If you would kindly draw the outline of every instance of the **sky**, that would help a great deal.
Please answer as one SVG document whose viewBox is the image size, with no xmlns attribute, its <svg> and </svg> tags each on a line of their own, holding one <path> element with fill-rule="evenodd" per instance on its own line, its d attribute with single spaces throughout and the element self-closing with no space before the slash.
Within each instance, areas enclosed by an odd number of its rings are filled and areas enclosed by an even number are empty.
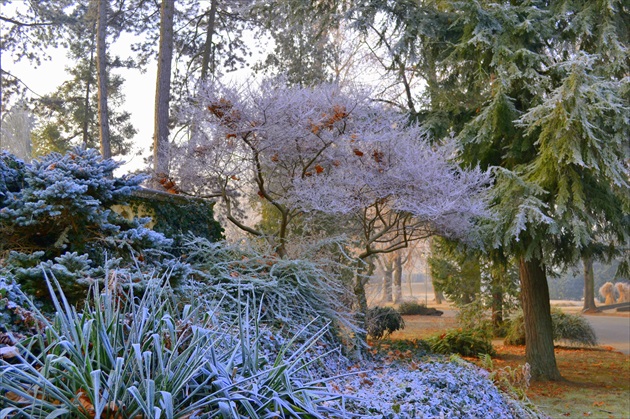
<svg viewBox="0 0 630 419">
<path fill-rule="evenodd" d="M 153 127 L 153 118 L 157 65 L 153 62 L 148 64 L 147 71 L 143 73 L 138 69 L 116 69 L 117 73 L 122 75 L 125 80 L 123 87 L 125 95 L 125 105 L 122 107 L 131 113 L 131 122 L 138 132 L 133 140 L 134 147 L 131 154 L 117 159 L 126 162 L 124 172 L 144 167 L 143 158 L 149 155 L 152 141 Z M 66 50 L 58 48 L 59 49 L 49 49 L 50 60 L 44 61 L 40 66 L 36 67 L 24 60 L 15 64 L 8 54 L 2 54 L 2 68 L 7 71 L 17 76 L 33 91 L 39 95 L 44 95 L 52 92 L 69 77 L 64 70 L 70 65 Z M 110 46 L 110 53 L 124 57 L 131 55 L 130 45 L 132 40 L 130 36 L 123 36 L 118 41 Z"/>
<path fill-rule="evenodd" d="M 125 162 L 123 167 L 117 171 L 117 175 L 146 167 L 143 159 L 151 155 L 154 118 L 155 89 L 157 73 L 157 64 L 154 60 L 146 64 L 146 71 L 142 72 L 138 69 L 119 69 L 113 70 L 124 78 L 123 90 L 125 97 L 125 103 L 121 108 L 131 113 L 131 122 L 138 132 L 132 140 L 133 148 L 131 153 L 125 156 L 113 158 Z M 33 91 L 39 95 L 44 95 L 52 92 L 60 85 L 69 78 L 64 69 L 71 64 L 67 56 L 67 51 L 61 48 L 47 50 L 51 58 L 37 67 L 25 60 L 15 63 L 8 54 L 1 55 L 2 69 L 18 77 Z M 134 41 L 134 36 L 129 34 L 122 34 L 115 42 L 108 45 L 109 51 L 113 57 L 117 55 L 123 58 L 133 56 L 131 45 Z M 250 76 L 248 68 L 228 74 L 230 80 L 242 79 Z"/>
</svg>

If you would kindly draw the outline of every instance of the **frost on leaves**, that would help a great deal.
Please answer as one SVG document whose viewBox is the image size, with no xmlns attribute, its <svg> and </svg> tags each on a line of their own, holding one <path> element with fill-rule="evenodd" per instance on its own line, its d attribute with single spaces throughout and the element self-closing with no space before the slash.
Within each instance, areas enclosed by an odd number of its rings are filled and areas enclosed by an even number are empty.
<svg viewBox="0 0 630 419">
<path fill-rule="evenodd" d="M 333 214 L 348 214 L 358 216 L 361 222 L 382 238 L 413 234 L 414 229 L 444 233 L 459 233 L 469 228 L 471 219 L 486 214 L 483 195 L 490 176 L 477 169 L 463 170 L 452 161 L 455 151 L 451 141 L 444 145 L 431 144 L 419 126 L 410 124 L 406 116 L 374 103 L 362 92 L 341 90 L 338 86 L 329 85 L 312 88 L 289 88 L 263 84 L 258 90 L 246 89 L 240 91 L 215 85 L 200 93 L 186 116 L 199 129 L 194 148 L 180 152 L 179 174 L 183 188 L 195 193 L 222 197 L 231 221 L 240 222 L 234 211 L 236 197 L 249 196 L 254 202 L 261 198 L 276 207 L 287 223 L 297 215 L 315 211 Z"/>
</svg>

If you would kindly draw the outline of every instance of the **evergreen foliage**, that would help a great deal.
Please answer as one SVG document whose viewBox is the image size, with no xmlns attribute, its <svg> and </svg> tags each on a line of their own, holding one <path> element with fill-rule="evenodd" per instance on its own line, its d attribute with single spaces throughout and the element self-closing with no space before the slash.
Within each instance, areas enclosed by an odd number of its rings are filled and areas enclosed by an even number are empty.
<svg viewBox="0 0 630 419">
<path fill-rule="evenodd" d="M 191 235 L 214 242 L 221 240 L 223 230 L 218 222 L 214 218 L 214 202 L 175 195 L 153 196 L 148 192 L 134 194 L 128 198 L 131 208 L 135 210 L 142 208 L 150 211 L 153 221 L 152 230 L 161 233 L 174 240 L 172 249 L 175 254 L 179 254 L 186 241 L 186 237 Z"/>
<path fill-rule="evenodd" d="M 354 11 L 359 29 L 369 31 L 381 11 L 396 37 L 387 40 L 394 52 L 411 59 L 402 72 L 398 83 L 403 84 L 408 71 L 425 80 L 428 87 L 420 98 L 419 118 L 428 130 L 438 135 L 453 130 L 463 147 L 462 158 L 466 164 L 496 167 L 492 203 L 496 215 L 487 226 L 490 248 L 518 259 L 521 267 L 521 290 L 532 305 L 524 308 L 531 340 L 540 339 L 527 348 L 527 358 L 531 365 L 533 378 L 558 379 L 559 375 L 553 357 L 551 322 L 547 300 L 547 274 L 553 269 L 573 264 L 582 256 L 593 256 L 596 251 L 611 256 L 630 241 L 630 230 L 625 216 L 630 208 L 627 141 L 630 124 L 630 108 L 628 104 L 629 32 L 630 10 L 626 2 L 615 0 L 596 2 L 548 2 L 535 0 L 526 2 L 456 1 L 434 2 L 374 2 L 360 3 Z"/>
<path fill-rule="evenodd" d="M 162 265 L 160 252 L 167 249 L 173 241 L 143 226 L 148 219 L 128 220 L 109 209 L 112 205 L 124 203 L 144 178 L 140 176 L 124 176 L 116 179 L 112 173 L 119 164 L 111 160 L 103 160 L 95 150 L 76 148 L 64 155 L 53 153 L 29 164 L 24 164 L 6 154 L 2 155 L 2 178 L 4 184 L 0 204 L 0 230 L 4 238 L 0 246 L 0 250 L 6 259 L 1 267 L 3 274 L 13 277 L 24 286 L 25 291 L 44 299 L 47 295 L 41 267 L 47 267 L 55 272 L 71 300 L 75 301 L 85 295 L 90 278 L 100 278 L 104 272 L 95 266 L 107 267 L 144 261 L 155 267 Z"/>
<path fill-rule="evenodd" d="M 454 354 L 458 354 L 464 356 L 476 357 L 485 354 L 493 356 L 495 352 L 490 339 L 488 335 L 479 330 L 451 329 L 440 335 L 434 336 L 428 339 L 431 350 L 435 353 L 447 355 Z"/>
<path fill-rule="evenodd" d="M 392 333 L 398 330 L 404 329 L 405 325 L 400 313 L 392 307 L 381 307 L 377 306 L 371 308 L 368 310 L 366 322 L 368 335 L 377 340 L 379 340 L 388 336 Z"/>
<path fill-rule="evenodd" d="M 434 286 L 444 294 L 459 310 L 458 316 L 461 327 L 484 327 L 488 326 L 487 310 L 492 310 L 492 325 L 495 335 L 501 335 L 503 331 L 503 321 L 515 307 L 519 296 L 518 281 L 518 274 L 512 262 L 504 259 L 498 252 L 483 252 L 438 236 L 431 243 L 432 251 L 429 263 Z"/>
</svg>

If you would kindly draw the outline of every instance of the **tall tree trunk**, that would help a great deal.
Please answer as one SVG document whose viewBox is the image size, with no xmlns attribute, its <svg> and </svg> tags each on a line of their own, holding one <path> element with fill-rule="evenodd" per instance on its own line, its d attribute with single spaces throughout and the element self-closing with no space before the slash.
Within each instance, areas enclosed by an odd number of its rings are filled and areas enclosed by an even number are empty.
<svg viewBox="0 0 630 419">
<path fill-rule="evenodd" d="M 201 73 L 199 81 L 201 85 L 207 80 L 209 75 L 214 73 L 214 64 L 213 51 L 213 38 L 215 31 L 215 26 L 218 0 L 212 0 L 211 3 L 210 8 L 206 13 L 207 20 L 206 37 L 203 49 L 201 68 Z M 190 128 L 190 136 L 187 147 L 189 153 L 194 153 L 198 142 L 198 138 L 201 133 L 197 122 L 194 120 Z"/>
<path fill-rule="evenodd" d="M 531 368 L 532 379 L 541 381 L 556 380 L 561 380 L 562 378 L 557 367 L 554 350 L 552 322 L 550 310 L 549 290 L 545 271 L 541 260 L 534 258 L 527 260 L 521 256 L 519 269 L 521 288 L 521 296 L 524 318 L 526 345 L 526 360 Z"/>
<path fill-rule="evenodd" d="M 594 275 L 593 262 L 592 257 L 588 256 L 583 256 L 582 260 L 584 269 L 584 301 L 583 312 L 589 312 L 591 313 L 599 311 L 595 303 Z"/>
<path fill-rule="evenodd" d="M 210 8 L 207 13 L 208 23 L 206 33 L 206 38 L 202 57 L 201 74 L 201 80 L 202 82 L 206 80 L 209 72 L 214 73 L 214 64 L 211 65 L 210 59 L 213 51 L 212 39 L 215 32 L 215 25 L 217 10 L 217 6 L 218 0 L 212 0 Z"/>
<path fill-rule="evenodd" d="M 164 177 L 169 175 L 169 112 L 171 80 L 171 67 L 173 51 L 173 32 L 174 10 L 174 0 L 162 0 L 161 10 L 160 31 L 160 39 L 156 89 L 155 110 L 154 133 L 154 171 L 157 178 Z"/>
<path fill-rule="evenodd" d="M 501 274 L 494 272 L 491 277 L 492 306 L 492 324 L 495 335 L 498 335 L 498 332 L 500 332 L 503 325 L 503 291 Z"/>
<path fill-rule="evenodd" d="M 360 265 L 355 276 L 354 288 L 354 292 L 358 308 L 356 316 L 357 320 L 357 324 L 361 329 L 366 330 L 368 306 L 365 288 L 375 268 L 373 257 L 369 257 L 365 260 L 359 261 Z M 358 358 L 362 357 L 367 339 L 367 333 L 358 333 L 355 337 L 356 341 L 356 354 Z"/>
<path fill-rule="evenodd" d="M 97 35 L 97 46 L 98 100 L 99 137 L 101 154 L 104 159 L 111 158 L 111 150 L 107 96 L 107 61 L 106 46 L 107 24 L 107 15 L 109 4 L 109 0 L 96 0 L 98 4 Z"/>
<path fill-rule="evenodd" d="M 392 302 L 392 276 L 393 272 L 391 264 L 389 262 L 385 262 L 383 268 L 384 274 L 382 284 L 382 296 L 381 303 L 388 303 Z"/>
<path fill-rule="evenodd" d="M 94 62 L 94 40 L 96 33 L 93 33 L 90 52 L 90 57 L 87 77 L 86 82 L 84 98 L 84 117 L 82 129 L 82 139 L 83 147 L 87 149 L 89 142 L 89 133 L 90 111 L 90 98 L 92 86 L 92 74 Z"/>
<path fill-rule="evenodd" d="M 393 295 L 394 303 L 399 304 L 402 300 L 402 285 L 403 267 L 402 256 L 398 252 L 395 256 L 394 261 L 393 289 Z"/>
<path fill-rule="evenodd" d="M 434 295 L 436 304 L 442 304 L 443 299 L 444 301 L 444 296 L 442 292 L 443 291 L 438 290 L 435 286 L 433 286 L 434 290 Z"/>
</svg>

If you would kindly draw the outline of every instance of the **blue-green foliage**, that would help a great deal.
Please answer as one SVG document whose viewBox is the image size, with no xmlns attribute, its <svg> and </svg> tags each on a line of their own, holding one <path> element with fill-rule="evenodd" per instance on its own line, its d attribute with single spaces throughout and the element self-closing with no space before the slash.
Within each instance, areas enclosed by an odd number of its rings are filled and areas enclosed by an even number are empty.
<svg viewBox="0 0 630 419">
<path fill-rule="evenodd" d="M 18 191 L 23 183 L 24 163 L 12 155 L 6 152 L 0 152 L 0 205 L 4 205 L 9 193 Z"/>
<path fill-rule="evenodd" d="M 3 239 L 0 243 L 0 253 L 5 257 L 0 269 L 0 275 L 15 279 L 26 292 L 45 300 L 49 294 L 43 280 L 42 267 L 55 273 L 71 301 L 83 300 L 89 282 L 103 277 L 103 266 L 116 267 L 134 264 L 141 260 L 147 269 L 163 268 L 164 251 L 168 249 L 172 241 L 144 226 L 149 219 L 126 219 L 110 209 L 113 204 L 124 204 L 134 190 L 138 188 L 144 177 L 135 175 L 114 177 L 113 172 L 120 164 L 112 160 L 103 160 L 96 150 L 76 148 L 66 154 L 53 153 L 27 164 L 6 153 L 0 154 L 0 229 Z"/>
</svg>

